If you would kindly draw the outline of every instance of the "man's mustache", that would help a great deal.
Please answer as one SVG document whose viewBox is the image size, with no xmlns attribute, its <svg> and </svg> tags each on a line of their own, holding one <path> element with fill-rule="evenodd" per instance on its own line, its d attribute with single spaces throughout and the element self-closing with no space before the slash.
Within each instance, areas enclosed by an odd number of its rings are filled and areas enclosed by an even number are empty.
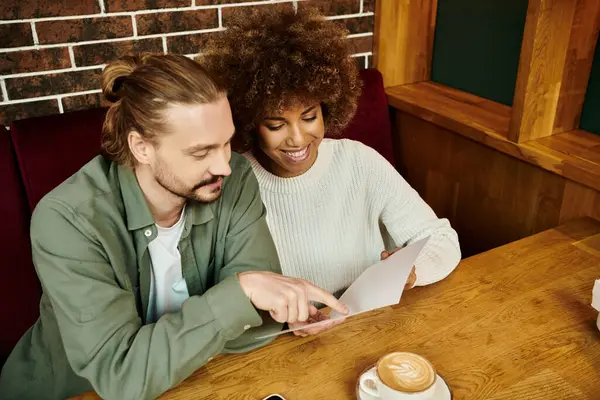
<svg viewBox="0 0 600 400">
<path fill-rule="evenodd" d="M 223 176 L 214 176 L 210 178 L 203 181 L 202 181 L 193 187 L 193 191 L 195 191 L 199 189 L 204 186 L 212 184 L 217 182 L 220 179 L 225 177 Z"/>
</svg>

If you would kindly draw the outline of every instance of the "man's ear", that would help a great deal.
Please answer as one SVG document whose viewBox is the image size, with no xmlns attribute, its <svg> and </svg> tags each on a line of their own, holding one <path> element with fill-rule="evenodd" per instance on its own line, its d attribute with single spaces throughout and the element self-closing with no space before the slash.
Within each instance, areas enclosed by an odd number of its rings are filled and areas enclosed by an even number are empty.
<svg viewBox="0 0 600 400">
<path fill-rule="evenodd" d="M 128 136 L 128 145 L 131 152 L 139 164 L 150 164 L 153 157 L 154 152 L 154 148 L 153 144 L 149 141 L 143 138 L 139 132 L 135 131 L 131 131 Z"/>
</svg>

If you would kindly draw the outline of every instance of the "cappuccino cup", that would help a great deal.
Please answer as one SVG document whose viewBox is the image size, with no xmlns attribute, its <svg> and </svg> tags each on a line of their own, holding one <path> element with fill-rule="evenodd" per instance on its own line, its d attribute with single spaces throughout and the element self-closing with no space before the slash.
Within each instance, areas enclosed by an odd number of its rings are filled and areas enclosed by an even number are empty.
<svg viewBox="0 0 600 400">
<path fill-rule="evenodd" d="M 377 363 L 376 367 L 368 371 L 361 376 L 359 384 L 361 389 L 366 393 L 376 398 L 387 400 L 430 400 L 435 393 L 437 380 L 437 374 L 435 369 L 431 363 L 421 356 L 413 353 L 403 352 L 395 352 L 383 356 Z"/>
</svg>

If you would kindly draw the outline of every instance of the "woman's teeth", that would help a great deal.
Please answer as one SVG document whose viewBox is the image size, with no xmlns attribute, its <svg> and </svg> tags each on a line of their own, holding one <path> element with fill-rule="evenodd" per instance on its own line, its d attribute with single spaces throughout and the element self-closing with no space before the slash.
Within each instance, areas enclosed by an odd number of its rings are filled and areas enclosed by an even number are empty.
<svg viewBox="0 0 600 400">
<path fill-rule="evenodd" d="M 293 152 L 288 151 L 284 151 L 285 154 L 289 157 L 293 159 L 293 160 L 300 161 L 307 157 L 308 153 L 308 146 L 307 146 L 301 150 Z"/>
</svg>

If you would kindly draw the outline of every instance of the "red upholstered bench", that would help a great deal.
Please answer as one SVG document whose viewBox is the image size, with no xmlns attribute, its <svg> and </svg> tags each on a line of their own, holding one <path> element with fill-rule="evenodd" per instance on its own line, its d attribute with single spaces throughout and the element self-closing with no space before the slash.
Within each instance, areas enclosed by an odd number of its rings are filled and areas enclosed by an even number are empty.
<svg viewBox="0 0 600 400">
<path fill-rule="evenodd" d="M 342 134 L 342 137 L 359 141 L 375 149 L 393 165 L 396 166 L 393 149 L 391 125 L 387 99 L 384 89 L 383 82 L 383 78 L 380 72 L 375 69 L 366 69 L 360 71 L 360 77 L 364 84 L 357 111 L 352 121 Z"/>
<path fill-rule="evenodd" d="M 18 160 L 21 175 L 27 195 L 28 203 L 31 212 L 42 197 L 69 177 L 99 153 L 102 124 L 106 113 L 106 109 L 99 108 L 71 113 L 55 115 L 18 121 L 11 124 L 11 134 Z"/>
<path fill-rule="evenodd" d="M 0 231 L 0 253 L 2 257 L 0 268 L 2 272 L 0 283 L 0 366 L 2 365 L 8 354 L 24 332 L 35 322 L 39 313 L 39 298 L 41 294 L 41 289 L 32 264 L 29 236 L 29 226 L 30 214 L 14 151 L 9 134 L 4 127 L 0 127 L 0 212 L 3 217 L 3 227 Z"/>
<path fill-rule="evenodd" d="M 31 212 L 42 197 L 74 173 L 99 152 L 100 136 L 106 109 L 92 109 L 72 113 L 35 118 L 14 122 L 11 126 L 10 136 L 6 133 L 0 134 L 0 184 L 3 192 L 0 202 L 1 211 L 8 216 L 8 225 L 1 232 L 0 249 L 4 259 L 0 267 L 3 273 L 0 290 L 0 359 L 6 357 L 18 339 L 39 316 L 40 287 L 31 262 L 29 232 L 29 223 Z M 360 141 L 374 148 L 394 165 L 394 159 L 387 100 L 384 90 L 382 76 L 376 69 L 360 71 L 364 86 L 356 116 L 341 136 Z"/>
</svg>

